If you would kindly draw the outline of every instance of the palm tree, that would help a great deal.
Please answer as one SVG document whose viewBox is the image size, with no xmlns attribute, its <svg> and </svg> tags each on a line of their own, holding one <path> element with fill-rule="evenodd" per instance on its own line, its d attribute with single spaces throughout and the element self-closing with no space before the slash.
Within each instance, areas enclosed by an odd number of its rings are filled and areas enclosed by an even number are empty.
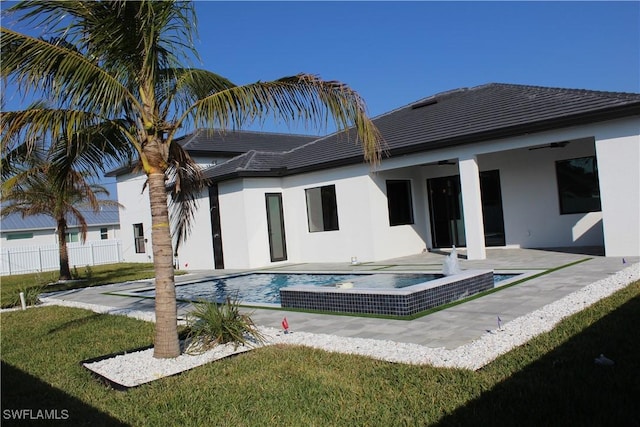
<svg viewBox="0 0 640 427">
<path fill-rule="evenodd" d="M 55 150 L 45 150 L 40 146 L 31 149 L 28 157 L 23 156 L 28 151 L 26 146 L 21 145 L 12 150 L 8 151 L 2 160 L 2 172 L 3 182 L 1 188 L 2 216 L 18 213 L 23 216 L 45 215 L 55 219 L 59 253 L 59 280 L 72 280 L 66 239 L 69 219 L 75 219 L 80 229 L 81 242 L 85 242 L 88 228 L 83 212 L 84 208 L 98 212 L 102 206 L 117 206 L 118 202 L 97 198 L 102 194 L 109 195 L 108 191 L 102 186 L 89 182 L 90 174 L 74 170 L 69 163 L 60 159 L 54 160 Z"/>
<path fill-rule="evenodd" d="M 172 244 L 167 194 L 170 187 L 171 200 L 178 201 L 173 234 L 179 237 L 190 224 L 196 195 L 203 185 L 198 168 L 174 138 L 180 129 L 200 127 L 225 129 L 236 128 L 269 116 L 286 123 L 302 120 L 311 126 L 322 126 L 332 119 L 340 131 L 351 127 L 357 143 L 362 144 L 365 161 L 378 160 L 380 140 L 379 133 L 366 114 L 365 104 L 358 94 L 343 83 L 323 80 L 313 75 L 301 74 L 272 81 L 238 85 L 215 73 L 189 66 L 198 57 L 193 42 L 196 25 L 195 9 L 189 1 L 25 1 L 9 9 L 20 13 L 19 20 L 48 29 L 50 40 L 42 40 L 2 28 L 2 76 L 23 90 L 41 91 L 58 106 L 56 110 L 24 111 L 1 121 L 4 137 L 21 132 L 26 141 L 32 141 L 51 129 L 69 133 L 83 127 L 100 125 L 123 138 L 136 151 L 140 165 L 147 177 L 152 218 L 152 241 L 156 288 L 156 325 L 153 356 L 161 358 L 177 357 L 179 352 Z"/>
</svg>

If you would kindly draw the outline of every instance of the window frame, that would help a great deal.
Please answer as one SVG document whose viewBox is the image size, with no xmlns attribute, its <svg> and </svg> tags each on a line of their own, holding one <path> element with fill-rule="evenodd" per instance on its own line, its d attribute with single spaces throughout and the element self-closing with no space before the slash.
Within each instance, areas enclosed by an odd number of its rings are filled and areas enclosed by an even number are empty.
<svg viewBox="0 0 640 427">
<path fill-rule="evenodd" d="M 133 223 L 134 237 L 134 247 L 135 253 L 146 253 L 146 240 L 144 237 L 144 228 L 143 223 Z"/>
<path fill-rule="evenodd" d="M 78 231 L 68 231 L 65 236 L 65 239 L 66 243 L 78 243 L 80 240 L 80 235 Z"/>
<path fill-rule="evenodd" d="M 390 180 L 386 180 L 386 191 L 389 222 L 390 227 L 405 225 L 411 225 L 415 224 L 415 219 L 413 205 L 412 182 L 408 179 L 392 179 Z M 403 194 L 399 194 L 398 190 L 391 191 L 390 184 L 393 186 L 399 186 L 399 184 L 403 184 Z M 401 209 L 398 209 L 399 203 L 408 204 Z"/>
<path fill-rule="evenodd" d="M 557 160 L 555 162 L 556 180 L 560 215 L 583 214 L 591 212 L 601 212 L 601 202 L 597 161 L 596 155 Z M 567 199 L 567 192 L 570 183 L 566 182 L 567 176 L 567 169 L 561 170 L 561 166 L 571 162 L 585 159 L 592 159 L 591 169 L 594 169 L 591 173 L 593 176 L 590 183 L 590 188 L 581 188 L 578 190 L 587 192 L 590 191 L 592 195 L 597 195 L 597 197 L 591 197 L 598 200 L 593 202 L 594 206 L 583 208 L 577 208 L 575 206 L 568 206 Z M 588 200 L 584 196 L 582 200 Z"/>
<path fill-rule="evenodd" d="M 103 227 L 101 228 L 100 229 L 100 236 L 101 240 L 108 240 L 108 229 L 107 227 Z"/>
<path fill-rule="evenodd" d="M 335 184 L 322 186 L 305 189 L 305 197 L 307 214 L 308 232 L 313 233 L 318 232 L 339 231 L 339 219 L 337 201 L 336 188 Z M 312 211 L 319 206 L 321 212 Z"/>
<path fill-rule="evenodd" d="M 35 236 L 33 232 L 18 232 L 16 233 L 8 233 L 6 237 L 6 240 L 22 240 L 31 239 Z"/>
</svg>

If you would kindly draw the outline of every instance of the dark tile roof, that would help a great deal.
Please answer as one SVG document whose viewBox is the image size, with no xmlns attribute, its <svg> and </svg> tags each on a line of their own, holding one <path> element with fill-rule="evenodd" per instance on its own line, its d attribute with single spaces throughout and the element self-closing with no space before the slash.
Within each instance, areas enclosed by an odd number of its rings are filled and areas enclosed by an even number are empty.
<svg viewBox="0 0 640 427">
<path fill-rule="evenodd" d="M 259 151 L 282 152 L 297 148 L 318 138 L 317 136 L 249 131 L 228 131 L 224 132 L 216 129 L 199 129 L 190 134 L 176 139 L 179 144 L 192 155 L 197 154 L 202 154 L 213 155 L 218 154 L 237 155 L 253 150 Z"/>
<path fill-rule="evenodd" d="M 387 153 L 391 156 L 431 150 L 439 148 L 513 136 L 640 114 L 640 94 L 608 92 L 520 85 L 492 83 L 471 88 L 464 88 L 445 92 L 431 96 L 372 119 L 385 139 Z M 234 176 L 257 174 L 268 169 L 267 175 L 284 175 L 362 162 L 363 156 L 352 129 L 345 132 L 333 134 L 276 156 L 264 156 L 258 167 L 250 160 L 233 173 L 229 173 L 229 168 L 214 167 L 207 170 L 204 175 L 215 180 L 227 179 Z M 264 162 L 266 158 L 271 168 Z"/>
<path fill-rule="evenodd" d="M 50 229 L 56 230 L 57 225 L 53 218 L 43 215 L 35 215 L 22 218 L 20 214 L 11 214 L 0 219 L 0 229 L 3 233 L 9 231 L 35 230 Z M 90 210 L 81 211 L 85 219 L 89 226 L 114 225 L 119 224 L 119 212 L 117 207 L 104 207 L 100 212 L 96 213 Z M 77 221 L 70 217 L 68 226 L 73 227 L 77 226 Z"/>
<path fill-rule="evenodd" d="M 317 136 L 252 131 L 223 131 L 216 129 L 198 129 L 192 133 L 175 139 L 191 156 L 227 157 L 231 158 L 252 151 L 266 151 L 275 153 L 288 151 L 306 144 L 317 139 Z M 105 176 L 112 177 L 131 172 L 132 166 L 122 166 L 106 173 Z"/>
</svg>

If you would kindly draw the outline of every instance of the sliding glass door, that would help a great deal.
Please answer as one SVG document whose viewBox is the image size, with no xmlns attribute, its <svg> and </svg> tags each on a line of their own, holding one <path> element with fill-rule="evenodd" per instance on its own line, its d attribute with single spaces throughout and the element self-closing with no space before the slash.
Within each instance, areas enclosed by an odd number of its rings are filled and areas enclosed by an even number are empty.
<svg viewBox="0 0 640 427">
<path fill-rule="evenodd" d="M 268 193 L 265 195 L 266 199 L 267 220 L 271 262 L 287 260 L 286 244 L 282 200 L 282 193 Z"/>
</svg>

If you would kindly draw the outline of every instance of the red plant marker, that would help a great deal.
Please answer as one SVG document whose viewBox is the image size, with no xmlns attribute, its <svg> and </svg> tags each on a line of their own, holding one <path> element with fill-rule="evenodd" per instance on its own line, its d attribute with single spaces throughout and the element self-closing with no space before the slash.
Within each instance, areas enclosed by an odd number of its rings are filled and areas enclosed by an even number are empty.
<svg viewBox="0 0 640 427">
<path fill-rule="evenodd" d="M 286 317 L 285 317 L 282 322 L 282 326 L 284 330 L 285 333 L 288 333 L 289 325 L 287 320 Z"/>
</svg>

